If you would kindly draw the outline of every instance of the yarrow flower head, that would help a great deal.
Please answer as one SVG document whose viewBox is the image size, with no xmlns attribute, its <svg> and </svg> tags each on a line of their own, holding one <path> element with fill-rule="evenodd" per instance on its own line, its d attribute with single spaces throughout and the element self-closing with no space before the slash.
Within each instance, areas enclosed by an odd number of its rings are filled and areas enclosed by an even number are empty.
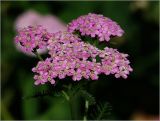
<svg viewBox="0 0 160 121">
<path fill-rule="evenodd" d="M 18 47 L 21 51 L 29 54 L 33 54 L 33 52 L 41 49 L 41 50 L 45 50 L 47 46 L 47 42 L 48 40 L 51 36 L 51 34 L 47 32 L 47 30 L 42 27 L 43 26 L 37 25 L 35 26 L 29 26 L 25 28 L 21 29 L 18 31 L 18 35 L 15 38 L 15 42 L 18 46 Z"/>
<path fill-rule="evenodd" d="M 55 84 L 55 78 L 63 79 L 67 76 L 71 76 L 74 81 L 78 81 L 82 79 L 82 78 L 96 80 L 98 79 L 100 74 L 104 74 L 108 75 L 110 74 L 114 74 L 116 78 L 119 78 L 121 75 L 123 78 L 127 78 L 127 76 L 132 69 L 129 65 L 130 62 L 128 61 L 126 57 L 128 56 L 127 54 L 119 53 L 116 49 L 108 48 L 107 47 L 103 50 L 99 50 L 99 49 L 91 45 L 92 44 L 85 43 L 79 38 L 71 33 L 67 32 L 60 32 L 53 34 L 52 38 L 49 39 L 47 48 L 51 57 L 46 59 L 45 61 L 41 61 L 37 64 L 38 65 L 31 70 L 37 74 L 34 77 L 36 85 L 41 84 L 43 84 L 47 82 L 51 82 L 51 84 Z M 97 56 L 101 60 L 99 61 L 97 60 Z"/>
<path fill-rule="evenodd" d="M 56 84 L 56 79 L 63 79 L 67 77 L 67 76 L 71 77 L 73 81 L 78 81 L 84 78 L 85 79 L 98 80 L 100 74 L 110 75 L 111 74 L 117 78 L 121 77 L 126 79 L 131 71 L 133 71 L 127 58 L 128 54 L 121 53 L 116 49 L 106 47 L 102 50 L 98 49 L 97 47 L 83 41 L 84 38 L 82 36 L 89 36 L 93 38 L 97 38 L 101 41 L 109 41 L 111 36 L 121 36 L 124 32 L 117 23 L 108 18 L 107 18 L 102 15 L 94 14 L 90 13 L 87 15 L 81 16 L 77 19 L 68 24 L 68 28 L 67 31 L 61 31 L 54 33 L 50 33 L 45 29 L 41 26 L 30 26 L 26 28 L 22 29 L 18 31 L 18 35 L 15 37 L 15 41 L 22 51 L 26 53 L 32 53 L 32 54 L 36 52 L 40 49 L 47 49 L 49 56 L 44 61 L 37 53 L 37 55 L 41 61 L 39 61 L 36 67 L 32 68 L 32 70 L 35 74 L 34 78 L 35 80 L 35 85 L 44 84 L 49 82 L 54 85 Z M 81 36 L 73 33 L 78 31 L 80 32 Z"/>
<path fill-rule="evenodd" d="M 78 81 L 82 79 L 82 77 L 89 79 L 90 76 L 93 80 L 98 79 L 98 75 L 100 72 L 100 63 L 97 63 L 86 60 L 91 56 L 91 52 L 90 54 L 89 50 L 94 52 L 94 51 L 96 48 L 85 43 L 81 41 L 81 39 L 71 33 L 65 32 L 59 32 L 54 34 L 53 34 L 52 38 L 48 41 L 48 46 L 49 54 L 52 56 L 48 59 L 48 57 L 45 61 L 41 61 L 36 67 L 31 70 L 37 74 L 36 76 L 35 74 L 35 84 L 44 84 L 44 82 L 48 82 L 46 80 L 50 81 L 48 80 L 48 75 L 43 76 L 44 74 L 48 74 L 50 73 L 52 74 L 49 79 L 51 79 L 53 80 L 58 77 L 59 79 L 63 79 L 67 76 L 71 76 L 74 81 L 78 80 Z M 45 77 L 46 78 L 40 81 L 39 79 L 43 77 Z M 41 67 L 46 67 L 45 69 L 41 70 Z M 51 60 L 50 61 L 49 66 L 48 64 L 48 60 Z"/>
<path fill-rule="evenodd" d="M 53 64 L 51 63 L 52 59 L 50 58 L 48 58 L 44 61 L 40 61 L 38 62 L 37 67 L 33 68 L 32 71 L 37 73 L 39 75 L 35 75 L 34 78 L 36 81 L 35 80 L 35 85 L 44 84 L 47 82 L 50 82 L 51 84 L 55 84 L 55 80 L 53 78 L 57 77 L 56 76 L 55 72 L 52 71 L 52 68 Z"/>
<path fill-rule="evenodd" d="M 128 54 L 121 53 L 116 50 L 118 49 L 109 48 L 107 47 L 99 53 L 99 57 L 101 58 L 101 62 L 102 68 L 101 67 L 102 73 L 106 74 L 104 75 L 114 74 L 116 78 L 123 77 L 125 79 L 126 79 L 129 73 L 133 71 L 133 70 L 129 64 L 130 64 L 130 61 L 127 59 L 128 55 Z"/>
<path fill-rule="evenodd" d="M 27 27 L 31 25 L 33 26 L 36 25 L 40 25 L 44 27 L 48 32 L 53 33 L 60 31 L 62 31 L 66 30 L 66 24 L 59 19 L 59 18 L 54 15 L 46 14 L 48 15 L 42 15 L 36 11 L 32 10 L 28 10 L 18 16 L 15 22 L 15 30 L 18 30 L 16 29 Z"/>
<path fill-rule="evenodd" d="M 119 36 L 119 37 L 123 35 L 124 32 L 118 24 L 110 19 L 111 18 L 104 17 L 103 15 L 90 13 L 87 15 L 85 15 L 81 16 L 74 20 L 70 23 L 68 25 L 68 31 L 71 32 L 79 31 L 80 32 L 82 36 L 87 36 L 85 35 L 89 36 L 93 37 L 93 38 L 97 36 L 100 42 L 101 41 L 109 41 L 111 36 Z"/>
</svg>

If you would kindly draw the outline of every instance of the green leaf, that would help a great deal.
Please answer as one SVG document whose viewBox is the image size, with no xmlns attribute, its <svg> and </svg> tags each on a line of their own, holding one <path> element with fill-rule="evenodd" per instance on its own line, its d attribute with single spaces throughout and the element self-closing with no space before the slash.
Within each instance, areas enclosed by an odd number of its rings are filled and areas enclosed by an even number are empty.
<svg viewBox="0 0 160 121">
<path fill-rule="evenodd" d="M 89 105 L 92 105 L 96 103 L 95 99 L 90 93 L 85 90 L 80 90 L 79 94 L 80 92 L 80 97 L 81 95 L 84 99 L 85 100 L 89 101 Z"/>
<path fill-rule="evenodd" d="M 91 113 L 90 117 L 93 119 L 99 120 L 108 119 L 109 115 L 110 117 L 111 111 L 112 109 L 110 104 L 107 102 L 105 103 L 101 103 L 97 104 L 95 108 L 91 111 Z"/>
</svg>

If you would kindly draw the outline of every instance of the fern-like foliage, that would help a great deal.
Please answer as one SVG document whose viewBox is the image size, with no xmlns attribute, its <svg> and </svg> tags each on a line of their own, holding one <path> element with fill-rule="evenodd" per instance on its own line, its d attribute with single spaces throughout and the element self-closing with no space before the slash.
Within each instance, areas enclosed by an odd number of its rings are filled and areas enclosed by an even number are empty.
<svg viewBox="0 0 160 121">
<path fill-rule="evenodd" d="M 62 95 L 60 91 L 58 90 L 54 90 L 47 89 L 43 90 L 40 90 L 36 92 L 32 95 L 26 96 L 21 99 L 27 99 L 40 98 L 47 96 L 53 97 L 57 97 Z"/>
<path fill-rule="evenodd" d="M 70 88 L 69 91 L 70 97 L 78 96 L 81 90 L 84 90 L 85 85 L 86 87 L 86 82 L 80 82 L 80 83 L 73 85 L 71 85 L 73 86 L 68 88 Z"/>
<path fill-rule="evenodd" d="M 96 103 L 95 99 L 90 93 L 85 90 L 80 90 L 79 93 L 82 98 L 83 96 L 83 99 L 88 101 L 90 106 L 91 105 L 92 105 Z"/>
<path fill-rule="evenodd" d="M 96 120 L 101 120 L 108 119 L 108 118 L 111 114 L 111 109 L 112 111 L 111 105 L 107 102 L 105 103 L 100 103 L 95 105 L 95 107 L 91 110 L 90 114 L 90 118 Z"/>
</svg>

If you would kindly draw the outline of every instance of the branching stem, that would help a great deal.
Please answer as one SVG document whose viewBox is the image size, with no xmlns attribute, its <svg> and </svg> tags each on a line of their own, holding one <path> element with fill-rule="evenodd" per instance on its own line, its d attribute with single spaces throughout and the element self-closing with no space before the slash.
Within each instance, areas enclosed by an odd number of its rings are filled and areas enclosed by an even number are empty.
<svg viewBox="0 0 160 121">
<path fill-rule="evenodd" d="M 68 95 L 65 91 L 62 90 L 62 92 L 67 101 L 71 100 L 70 99 Z"/>
<path fill-rule="evenodd" d="M 87 100 L 85 100 L 85 113 L 83 119 L 83 121 L 87 121 L 87 114 L 89 105 L 89 101 Z"/>
<path fill-rule="evenodd" d="M 43 59 L 37 51 L 32 52 L 36 55 L 39 60 L 43 61 Z"/>
<path fill-rule="evenodd" d="M 67 93 L 63 90 L 62 89 L 62 93 L 66 99 L 69 103 L 70 109 L 71 117 L 72 121 L 74 118 L 73 117 L 72 104 L 71 99 Z"/>
</svg>

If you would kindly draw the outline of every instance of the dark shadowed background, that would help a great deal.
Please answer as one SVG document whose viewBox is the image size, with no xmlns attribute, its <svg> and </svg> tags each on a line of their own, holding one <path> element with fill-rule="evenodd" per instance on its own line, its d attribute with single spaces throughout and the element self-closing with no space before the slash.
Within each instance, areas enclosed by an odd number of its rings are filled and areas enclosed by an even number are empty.
<svg viewBox="0 0 160 121">
<path fill-rule="evenodd" d="M 106 76 L 94 82 L 89 90 L 96 98 L 96 100 L 105 101 L 109 102 L 112 106 L 112 115 L 109 119 L 122 119 L 120 120 L 129 119 L 158 119 L 159 111 L 159 1 L 155 2 L 143 1 L 139 2 L 135 1 L 129 2 L 61 2 L 31 2 L 27 1 L 11 2 L 2 2 L 1 4 L 1 34 L 2 38 L 1 45 L 1 67 L 2 71 L 1 82 L 1 119 L 9 119 L 13 120 L 18 119 L 70 119 L 70 115 L 67 102 L 61 97 L 52 97 L 46 96 L 42 98 L 34 98 L 28 99 L 23 97 L 35 94 L 39 87 L 34 86 L 33 74 L 30 69 L 35 66 L 37 62 L 36 58 L 28 56 L 16 50 L 13 40 L 16 33 L 14 26 L 15 21 L 17 17 L 26 11 L 31 9 L 43 15 L 50 14 L 57 16 L 62 21 L 67 24 L 67 23 L 81 15 L 86 14 L 90 12 L 99 13 L 110 18 L 118 23 L 124 29 L 125 33 L 122 37 L 113 39 L 117 43 L 111 46 L 118 49 L 121 52 L 128 53 L 133 71 L 126 80 L 124 79 L 117 79 L 112 76 Z"/>
</svg>

